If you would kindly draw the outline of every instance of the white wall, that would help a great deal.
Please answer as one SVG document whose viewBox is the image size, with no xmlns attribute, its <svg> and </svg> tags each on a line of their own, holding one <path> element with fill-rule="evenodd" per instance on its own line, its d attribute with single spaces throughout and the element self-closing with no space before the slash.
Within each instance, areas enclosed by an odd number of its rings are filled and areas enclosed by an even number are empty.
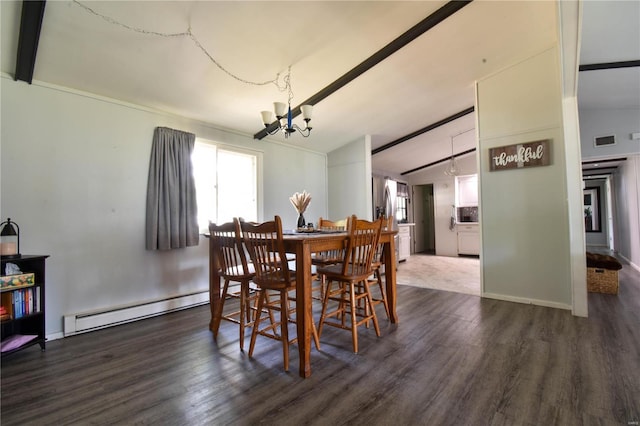
<svg viewBox="0 0 640 426">
<path fill-rule="evenodd" d="M 636 108 L 611 108 L 607 109 L 579 109 L 580 121 L 581 150 L 583 159 L 588 160 L 589 158 L 622 156 L 630 154 L 633 155 L 640 153 L 640 139 L 632 140 L 630 134 L 640 132 L 640 109 Z M 616 135 L 616 144 L 602 147 L 594 147 L 594 138 L 608 135 Z"/>
<path fill-rule="evenodd" d="M 554 47 L 482 80 L 477 83 L 477 103 L 479 146 L 480 207 L 482 238 L 482 264 L 483 296 L 570 309 L 572 301 L 570 242 L 568 218 L 566 166 L 563 126 L 561 80 L 558 50 Z M 549 166 L 490 172 L 489 167 L 489 148 L 534 141 L 551 138 L 551 162 Z"/>
<path fill-rule="evenodd" d="M 272 220 L 275 215 L 281 215 L 284 229 L 294 229 L 297 224 L 298 214 L 288 199 L 296 192 L 301 192 L 305 190 L 311 195 L 311 201 L 304 215 L 306 221 L 315 223 L 320 216 L 326 216 L 328 210 L 327 181 L 327 155 L 294 148 L 280 144 L 266 142 L 264 146 L 264 171 L 263 175 L 264 189 L 264 220 Z M 254 146 L 261 143 L 250 138 L 249 143 Z"/>
<path fill-rule="evenodd" d="M 614 193 L 615 210 L 617 214 L 616 223 L 618 227 L 616 237 L 618 242 L 617 247 L 619 254 L 623 256 L 636 270 L 640 271 L 640 155 L 630 156 L 620 167 L 620 170 L 614 174 L 614 186 L 616 189 Z"/>
<path fill-rule="evenodd" d="M 62 331 L 62 315 L 208 290 L 208 246 L 203 238 L 198 247 L 162 252 L 145 251 L 145 203 L 149 160 L 154 127 L 164 126 L 192 132 L 200 137 L 263 152 L 264 219 L 280 213 L 286 228 L 295 226 L 296 214 L 288 199 L 292 193 L 306 189 L 313 197 L 308 213 L 311 218 L 327 214 L 326 155 L 253 139 L 249 136 L 221 131 L 202 123 L 90 95 L 35 83 L 31 85 L 3 76 L 1 80 L 1 131 L 0 218 L 12 217 L 21 227 L 21 252 L 25 254 L 48 254 L 46 293 L 46 332 L 49 337 L 58 337 Z"/>
<path fill-rule="evenodd" d="M 333 151 L 328 154 L 328 176 L 329 198 L 328 215 L 323 216 L 333 220 L 345 218 L 354 214 L 360 219 L 372 220 L 371 144 L 370 135 L 364 137 Z"/>
</svg>

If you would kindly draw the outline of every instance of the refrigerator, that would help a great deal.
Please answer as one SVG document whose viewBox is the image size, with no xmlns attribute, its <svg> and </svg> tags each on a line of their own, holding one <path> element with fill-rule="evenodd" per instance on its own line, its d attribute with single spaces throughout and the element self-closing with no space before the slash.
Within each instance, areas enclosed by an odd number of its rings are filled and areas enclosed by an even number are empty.
<svg viewBox="0 0 640 426">
<path fill-rule="evenodd" d="M 372 188 L 373 190 L 373 220 L 382 217 L 394 216 L 394 229 L 397 229 L 396 213 L 397 201 L 397 182 L 387 177 L 374 176 Z"/>
<path fill-rule="evenodd" d="M 373 216 L 374 220 L 380 217 L 388 217 L 389 215 L 393 215 L 392 229 L 398 231 L 398 225 L 396 216 L 397 198 L 397 182 L 394 180 L 387 177 L 374 176 L 372 184 L 373 196 Z M 398 234 L 394 238 L 395 242 L 396 260 L 396 266 L 398 263 Z"/>
</svg>

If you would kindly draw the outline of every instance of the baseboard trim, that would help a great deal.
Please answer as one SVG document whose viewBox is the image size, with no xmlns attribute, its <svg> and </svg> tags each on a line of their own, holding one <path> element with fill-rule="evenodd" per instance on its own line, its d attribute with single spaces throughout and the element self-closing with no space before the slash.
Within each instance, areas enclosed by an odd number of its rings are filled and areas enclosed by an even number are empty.
<svg viewBox="0 0 640 426">
<path fill-rule="evenodd" d="M 483 292 L 482 295 L 483 298 L 487 298 L 518 303 L 524 304 L 528 304 L 559 309 L 568 310 L 572 309 L 571 305 L 557 302 L 535 299 L 512 296 L 492 293 L 487 293 Z"/>
</svg>

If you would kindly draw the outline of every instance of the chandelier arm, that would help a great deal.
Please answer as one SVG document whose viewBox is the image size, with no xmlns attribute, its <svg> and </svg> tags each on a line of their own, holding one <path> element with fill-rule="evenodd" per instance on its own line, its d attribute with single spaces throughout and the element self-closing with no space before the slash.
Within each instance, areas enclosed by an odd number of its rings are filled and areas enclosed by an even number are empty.
<svg viewBox="0 0 640 426">
<path fill-rule="evenodd" d="M 307 137 L 310 135 L 312 128 L 310 127 L 305 127 L 304 129 L 300 128 L 297 124 L 293 124 L 293 126 L 292 127 L 300 133 L 303 137 Z"/>
<path fill-rule="evenodd" d="M 277 132 L 281 130 L 281 128 L 279 120 L 274 121 L 270 124 L 264 126 L 266 127 L 260 132 L 265 134 L 263 137 L 267 135 L 273 135 L 277 133 Z"/>
</svg>

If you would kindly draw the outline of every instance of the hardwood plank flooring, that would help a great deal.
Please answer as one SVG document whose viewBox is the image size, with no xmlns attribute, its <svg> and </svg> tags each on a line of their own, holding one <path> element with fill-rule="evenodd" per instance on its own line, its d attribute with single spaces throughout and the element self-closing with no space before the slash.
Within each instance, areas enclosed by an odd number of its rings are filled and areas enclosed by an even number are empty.
<svg viewBox="0 0 640 426">
<path fill-rule="evenodd" d="M 391 325 L 380 311 L 382 337 L 376 338 L 373 329 L 360 328 L 360 353 L 352 354 L 350 333 L 326 327 L 321 338 L 322 350 L 312 352 L 313 376 L 304 380 L 297 375 L 297 349 L 291 348 L 291 372 L 283 372 L 281 343 L 259 337 L 253 360 L 239 350 L 237 325 L 223 321 L 217 343 L 208 330 L 209 308 L 204 306 L 48 343 L 44 354 L 36 346 L 1 360 L 1 425 L 85 425 L 89 424 L 240 425 L 506 425 L 637 425 L 640 420 L 640 274 L 626 265 L 620 273 L 620 293 L 616 296 L 589 293 L 589 318 L 575 318 L 567 311 L 486 299 L 470 295 L 405 286 L 398 286 L 399 325 Z"/>
</svg>

